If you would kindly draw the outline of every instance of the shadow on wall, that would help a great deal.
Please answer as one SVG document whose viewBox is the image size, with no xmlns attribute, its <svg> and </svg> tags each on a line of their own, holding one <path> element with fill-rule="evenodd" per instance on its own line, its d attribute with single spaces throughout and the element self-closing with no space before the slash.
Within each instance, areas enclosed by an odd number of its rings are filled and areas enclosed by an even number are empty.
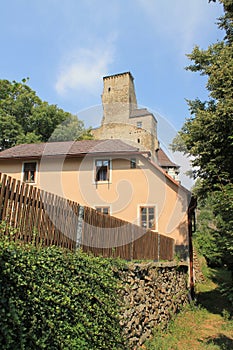
<svg viewBox="0 0 233 350">
<path fill-rule="evenodd" d="M 178 226 L 179 233 L 181 237 L 182 236 L 184 240 L 184 244 L 176 244 L 175 247 L 175 255 L 180 259 L 178 260 L 182 260 L 186 261 L 189 257 L 188 237 L 187 227 L 187 223 L 185 221 Z"/>
<path fill-rule="evenodd" d="M 186 261 L 188 259 L 189 255 L 189 251 L 188 246 L 184 245 L 175 245 L 175 254 L 179 259 L 181 261 Z"/>
</svg>

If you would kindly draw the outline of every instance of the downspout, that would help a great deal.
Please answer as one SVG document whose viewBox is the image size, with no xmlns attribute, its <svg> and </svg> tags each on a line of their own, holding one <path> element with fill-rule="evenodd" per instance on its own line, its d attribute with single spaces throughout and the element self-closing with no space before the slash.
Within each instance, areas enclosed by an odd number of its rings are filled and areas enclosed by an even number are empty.
<svg viewBox="0 0 233 350">
<path fill-rule="evenodd" d="M 192 196 L 191 199 L 188 209 L 188 226 L 189 246 L 189 250 L 190 270 L 190 292 L 191 298 L 193 301 L 195 296 L 194 285 L 194 273 L 193 254 L 193 248 L 192 235 L 194 231 L 193 228 L 192 222 L 192 218 L 194 215 L 197 204 L 197 200 L 196 198 Z"/>
</svg>

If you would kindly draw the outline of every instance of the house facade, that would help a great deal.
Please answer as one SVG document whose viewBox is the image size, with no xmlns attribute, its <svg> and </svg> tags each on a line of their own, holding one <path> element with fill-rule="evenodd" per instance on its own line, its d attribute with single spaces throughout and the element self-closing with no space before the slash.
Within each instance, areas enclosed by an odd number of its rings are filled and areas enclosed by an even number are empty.
<svg viewBox="0 0 233 350">
<path fill-rule="evenodd" d="M 143 151 L 118 139 L 109 139 L 107 140 L 91 140 L 72 142 L 57 142 L 42 144 L 19 145 L 0 153 L 0 172 L 8 174 L 17 179 L 34 185 L 42 189 L 77 202 L 83 205 L 91 207 L 105 214 L 110 214 L 116 217 L 171 237 L 175 239 L 176 250 L 181 252 L 185 259 L 188 255 L 188 209 L 191 193 L 184 188 L 151 159 L 151 151 Z"/>
</svg>

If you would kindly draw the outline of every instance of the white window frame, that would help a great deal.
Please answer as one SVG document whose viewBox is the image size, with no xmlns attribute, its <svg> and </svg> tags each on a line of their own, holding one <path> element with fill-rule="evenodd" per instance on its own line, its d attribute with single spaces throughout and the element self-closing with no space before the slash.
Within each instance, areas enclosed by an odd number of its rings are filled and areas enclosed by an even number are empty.
<svg viewBox="0 0 233 350">
<path fill-rule="evenodd" d="M 30 160 L 28 161 L 23 161 L 22 165 L 21 176 L 21 180 L 26 183 L 29 184 L 35 184 L 37 183 L 38 171 L 38 161 Z M 34 163 L 36 164 L 35 171 L 34 181 L 25 181 L 24 178 L 24 168 L 25 164 L 27 164 L 28 163 Z"/>
<path fill-rule="evenodd" d="M 137 120 L 136 125 L 138 129 L 142 129 L 142 121 L 138 121 Z"/>
<path fill-rule="evenodd" d="M 138 204 L 137 213 L 138 223 L 137 221 L 138 226 L 142 227 L 141 224 L 141 208 L 144 207 L 148 208 L 153 207 L 154 209 L 154 213 L 155 217 L 154 220 L 155 228 L 153 229 L 147 228 L 145 229 L 153 231 L 158 232 L 158 214 L 157 205 L 153 203 L 141 203 L 143 204 Z"/>
<path fill-rule="evenodd" d="M 94 209 L 97 210 L 97 208 L 102 208 L 100 209 L 107 208 L 108 208 L 108 214 L 105 214 L 106 215 L 111 215 L 111 206 L 110 205 L 106 205 L 100 204 L 102 205 L 96 205 L 95 204 Z M 104 214 L 103 212 L 101 211 L 102 214 Z"/>
<path fill-rule="evenodd" d="M 93 159 L 93 183 L 96 184 L 108 184 L 112 182 L 112 158 L 108 157 L 98 157 Z M 109 161 L 109 178 L 106 180 L 96 180 L 96 161 Z"/>
</svg>

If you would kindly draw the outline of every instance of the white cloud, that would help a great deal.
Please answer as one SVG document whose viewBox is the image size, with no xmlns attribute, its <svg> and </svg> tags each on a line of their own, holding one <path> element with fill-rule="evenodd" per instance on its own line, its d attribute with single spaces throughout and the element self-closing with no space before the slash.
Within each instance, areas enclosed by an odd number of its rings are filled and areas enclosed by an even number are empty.
<svg viewBox="0 0 233 350">
<path fill-rule="evenodd" d="M 55 86 L 55 88 L 58 94 L 63 96 L 72 90 L 79 91 L 87 91 L 90 93 L 95 93 L 98 88 L 101 81 L 102 77 L 108 73 L 109 67 L 113 60 L 114 50 L 111 44 L 108 46 L 95 48 L 85 49 L 79 49 L 66 56 L 61 66 Z"/>
</svg>

